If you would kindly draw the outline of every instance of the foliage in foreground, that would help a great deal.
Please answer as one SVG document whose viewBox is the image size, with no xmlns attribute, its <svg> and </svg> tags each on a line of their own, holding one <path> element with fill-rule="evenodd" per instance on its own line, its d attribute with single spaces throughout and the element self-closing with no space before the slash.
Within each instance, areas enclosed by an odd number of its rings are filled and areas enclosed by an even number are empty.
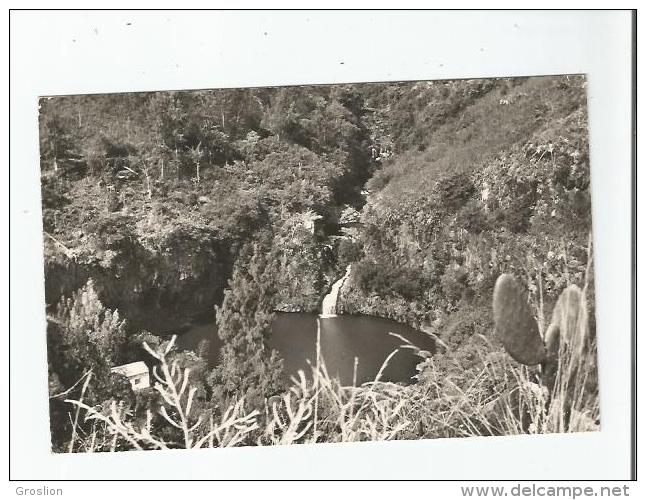
<svg viewBox="0 0 646 500">
<path fill-rule="evenodd" d="M 226 407 L 196 404 L 196 394 L 200 391 L 191 381 L 189 369 L 168 358 L 174 347 L 174 340 L 156 350 L 145 344 L 145 348 L 158 362 L 153 371 L 155 380 L 154 390 L 159 397 L 157 407 L 147 407 L 143 416 L 122 401 L 113 400 L 107 405 L 91 406 L 82 400 L 91 378 L 86 379 L 78 399 L 70 398 L 65 401 L 75 409 L 74 427 L 68 449 L 81 452 L 138 449 L 192 448 L 329 442 L 481 436 L 591 431 L 599 427 L 599 404 L 596 386 L 596 350 L 594 338 L 588 335 L 585 287 L 580 302 L 564 305 L 564 316 L 580 316 L 575 328 L 587 340 L 575 350 L 562 339 L 571 338 L 562 328 L 553 371 L 544 372 L 541 368 L 517 364 L 484 337 L 474 349 L 476 359 L 471 370 L 462 372 L 463 380 L 455 380 L 440 368 L 432 355 L 406 342 L 388 357 L 374 380 L 359 387 L 342 385 L 328 374 L 320 352 L 320 329 L 316 357 L 308 375 L 301 370 L 284 393 L 266 399 L 262 407 L 250 408 L 243 399 L 230 402 Z M 422 361 L 418 366 L 418 383 L 406 386 L 380 381 L 381 374 L 400 349 L 413 349 Z"/>
</svg>

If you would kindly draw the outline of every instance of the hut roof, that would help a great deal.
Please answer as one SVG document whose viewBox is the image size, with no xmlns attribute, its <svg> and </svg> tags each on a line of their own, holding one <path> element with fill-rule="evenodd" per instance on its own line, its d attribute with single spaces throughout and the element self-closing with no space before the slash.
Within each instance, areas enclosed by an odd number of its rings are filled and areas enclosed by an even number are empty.
<svg viewBox="0 0 646 500">
<path fill-rule="evenodd" d="M 149 373 L 148 372 L 148 368 L 144 361 L 138 361 L 136 362 L 130 363 L 114 367 L 111 370 L 111 372 L 119 374 L 128 377 L 145 374 Z"/>
</svg>

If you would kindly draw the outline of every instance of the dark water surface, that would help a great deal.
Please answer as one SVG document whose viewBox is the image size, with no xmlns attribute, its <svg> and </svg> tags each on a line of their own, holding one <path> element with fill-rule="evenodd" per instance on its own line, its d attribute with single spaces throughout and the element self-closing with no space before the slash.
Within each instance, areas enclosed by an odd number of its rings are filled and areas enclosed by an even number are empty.
<svg viewBox="0 0 646 500">
<path fill-rule="evenodd" d="M 351 385 L 353 377 L 354 358 L 358 357 L 357 384 L 373 380 L 383 363 L 390 354 L 405 342 L 401 339 L 394 336 L 389 332 L 397 333 L 419 348 L 433 353 L 434 346 L 433 340 L 427 335 L 408 326 L 389 320 L 368 316 L 339 316 L 321 319 L 321 353 L 331 377 L 338 376 L 343 384 Z M 306 374 L 311 373 L 307 363 L 308 358 L 314 363 L 316 358 L 317 314 L 299 313 L 278 313 L 274 320 L 269 344 L 278 351 L 283 359 L 286 375 L 296 374 L 299 369 L 303 369 Z M 214 323 L 193 326 L 185 333 L 178 337 L 178 345 L 182 348 L 196 350 L 198 344 L 203 338 L 210 341 L 209 362 L 212 367 L 217 364 L 221 343 Z M 416 372 L 415 367 L 422 359 L 409 349 L 400 349 L 389 362 L 383 373 L 381 380 L 385 381 L 409 383 Z"/>
</svg>

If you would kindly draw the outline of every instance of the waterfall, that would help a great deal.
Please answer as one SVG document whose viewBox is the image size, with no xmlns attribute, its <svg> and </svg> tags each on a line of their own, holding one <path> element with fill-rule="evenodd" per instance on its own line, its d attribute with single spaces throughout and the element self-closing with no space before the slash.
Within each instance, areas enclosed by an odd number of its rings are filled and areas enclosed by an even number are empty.
<svg viewBox="0 0 646 500">
<path fill-rule="evenodd" d="M 349 276 L 351 269 L 351 265 L 347 265 L 346 272 L 343 277 L 338 280 L 332 285 L 331 290 L 324 298 L 322 305 L 320 317 L 323 318 L 328 318 L 335 317 L 338 299 L 338 295 L 345 281 Z"/>
</svg>

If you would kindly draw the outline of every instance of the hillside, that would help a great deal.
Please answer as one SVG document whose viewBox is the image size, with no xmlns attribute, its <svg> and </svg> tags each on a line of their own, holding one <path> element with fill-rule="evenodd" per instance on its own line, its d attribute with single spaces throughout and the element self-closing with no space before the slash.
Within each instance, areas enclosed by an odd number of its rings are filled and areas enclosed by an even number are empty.
<svg viewBox="0 0 646 500">
<path fill-rule="evenodd" d="M 310 283 L 284 299 L 308 310 L 316 310 L 326 288 L 324 247 L 317 237 L 300 230 L 299 220 L 311 210 L 333 221 L 342 205 L 358 202 L 358 193 L 370 170 L 367 132 L 350 104 L 356 97 L 353 88 L 310 87 L 251 91 L 75 96 L 48 99 L 41 102 L 41 157 L 47 302 L 52 305 L 93 278 L 104 302 L 126 314 L 132 327 L 159 328 L 160 323 L 171 329 L 200 316 L 210 315 L 214 304 L 220 303 L 234 264 L 245 248 L 256 243 L 276 247 L 270 242 L 290 238 L 283 246 L 285 266 L 300 266 L 301 280 L 307 272 Z M 288 272 L 281 272 L 288 284 L 294 276 Z"/>
<path fill-rule="evenodd" d="M 540 280 L 547 303 L 552 302 L 566 281 L 581 282 L 586 270 L 589 229 L 591 225 L 585 83 L 581 77 L 548 77 L 498 81 L 475 87 L 480 95 L 453 113 L 436 110 L 437 83 L 413 85 L 405 101 L 390 105 L 387 116 L 396 117 L 384 122 L 396 145 L 410 138 L 398 136 L 398 115 L 412 112 L 419 124 L 420 146 L 395 153 L 367 183 L 370 195 L 362 213 L 363 226 L 356 239 L 364 256 L 354 269 L 352 288 L 343 292 L 346 311 L 383 315 L 419 325 L 435 322 L 440 333 L 451 312 L 473 307 L 488 307 L 495 279 L 501 273 L 511 271 L 527 279 L 532 299 L 536 300 Z"/>
</svg>

